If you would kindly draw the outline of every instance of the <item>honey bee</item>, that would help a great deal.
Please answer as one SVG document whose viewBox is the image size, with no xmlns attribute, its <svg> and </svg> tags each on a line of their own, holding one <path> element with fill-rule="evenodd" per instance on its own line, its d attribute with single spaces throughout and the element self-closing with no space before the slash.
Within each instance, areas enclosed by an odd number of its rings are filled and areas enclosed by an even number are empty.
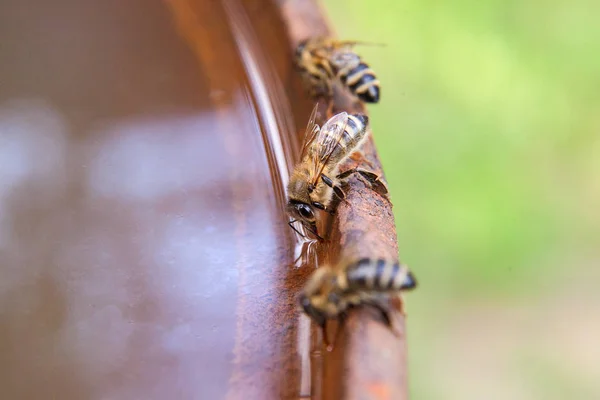
<svg viewBox="0 0 600 400">
<path fill-rule="evenodd" d="M 318 268 L 309 279 L 299 298 L 299 302 L 304 312 L 317 324 L 322 328 L 325 344 L 329 345 L 327 338 L 326 323 L 328 319 L 336 319 L 343 321 L 347 310 L 352 307 L 367 305 L 376 308 L 381 314 L 386 325 L 392 329 L 395 333 L 389 311 L 383 302 L 393 296 L 399 296 L 402 291 L 414 289 L 417 285 L 416 279 L 406 266 L 398 262 L 384 259 L 376 259 L 364 258 L 353 262 L 340 262 L 336 267 L 324 266 Z"/>
<path fill-rule="evenodd" d="M 366 103 L 378 103 L 380 96 L 380 83 L 372 69 L 354 52 L 353 47 L 359 42 L 351 41 L 341 41 L 330 38 L 316 37 L 302 41 L 296 50 L 296 63 L 302 73 L 303 77 L 313 96 L 326 96 L 332 99 L 333 93 L 333 81 L 337 79 L 344 86 L 355 96 Z"/>
<path fill-rule="evenodd" d="M 300 161 L 295 167 L 290 177 L 287 189 L 287 211 L 294 219 L 288 223 L 297 233 L 304 237 L 293 225 L 296 221 L 300 221 L 306 230 L 316 236 L 320 240 L 324 240 L 317 232 L 316 208 L 333 215 L 334 211 L 331 204 L 334 196 L 345 202 L 345 194 L 341 186 L 352 174 L 356 173 L 363 177 L 372 185 L 382 189 L 383 194 L 387 193 L 387 189 L 375 173 L 359 168 L 355 168 L 339 173 L 339 167 L 355 150 L 359 148 L 367 136 L 368 116 L 359 114 L 349 114 L 343 112 L 331 117 L 321 128 L 315 123 L 317 107 L 316 105 L 308 122 Z"/>
</svg>

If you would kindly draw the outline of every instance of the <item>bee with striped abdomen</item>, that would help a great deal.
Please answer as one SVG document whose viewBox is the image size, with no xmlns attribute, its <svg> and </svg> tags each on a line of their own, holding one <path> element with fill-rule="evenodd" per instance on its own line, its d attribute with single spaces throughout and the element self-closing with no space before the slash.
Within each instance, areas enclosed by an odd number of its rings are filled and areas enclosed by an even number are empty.
<svg viewBox="0 0 600 400">
<path fill-rule="evenodd" d="M 317 219 L 315 214 L 317 209 L 333 214 L 333 208 L 331 204 L 334 196 L 341 200 L 345 200 L 345 194 L 341 187 L 344 181 L 356 173 L 363 177 L 372 185 L 383 189 L 383 194 L 387 193 L 387 189 L 375 173 L 359 168 L 355 168 L 339 173 L 339 167 L 353 152 L 359 148 L 367 136 L 368 117 L 360 114 L 348 114 L 343 112 L 331 117 L 321 128 L 315 123 L 317 107 L 315 105 L 307 126 L 300 162 L 296 165 L 290 177 L 287 190 L 287 211 L 294 219 L 288 223 L 298 234 L 305 236 L 294 228 L 293 223 L 299 221 L 303 224 L 304 228 L 321 240 L 317 230 Z"/>
<path fill-rule="evenodd" d="M 402 291 L 414 289 L 417 285 L 416 280 L 407 267 L 399 262 L 382 259 L 365 258 L 352 262 L 341 261 L 336 267 L 324 266 L 317 269 L 309 279 L 300 296 L 299 301 L 304 312 L 316 323 L 322 328 L 327 345 L 326 323 L 328 319 L 343 319 L 348 308 L 364 305 L 372 306 L 379 310 L 386 324 L 393 329 L 392 321 L 384 301 L 394 296 L 399 296 Z"/>
<path fill-rule="evenodd" d="M 296 51 L 296 64 L 300 68 L 305 82 L 313 96 L 326 96 L 332 99 L 333 93 L 333 84 L 336 79 L 355 96 L 366 103 L 378 103 L 380 96 L 380 83 L 372 69 L 353 51 L 353 47 L 360 42 L 350 41 L 341 41 L 330 38 L 316 37 L 301 42 Z"/>
</svg>

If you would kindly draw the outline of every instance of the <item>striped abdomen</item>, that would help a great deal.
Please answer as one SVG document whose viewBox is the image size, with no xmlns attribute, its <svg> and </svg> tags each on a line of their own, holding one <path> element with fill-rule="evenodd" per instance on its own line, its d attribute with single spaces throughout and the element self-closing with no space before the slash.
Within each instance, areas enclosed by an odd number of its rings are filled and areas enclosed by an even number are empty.
<svg viewBox="0 0 600 400">
<path fill-rule="evenodd" d="M 354 151 L 366 137 L 367 132 L 368 116 L 360 114 L 354 114 L 350 115 L 343 113 L 331 118 L 321 129 L 318 140 L 319 145 L 320 158 L 323 163 L 327 160 L 327 164 L 336 164 L 340 162 Z M 339 133 L 342 126 L 344 129 L 340 138 Z"/>
<path fill-rule="evenodd" d="M 354 53 L 342 53 L 332 57 L 332 64 L 336 72 L 336 75 L 343 84 L 348 87 L 351 92 L 364 102 L 373 103 L 378 103 L 380 96 L 380 87 L 379 82 L 375 75 L 374 71 Z"/>
<path fill-rule="evenodd" d="M 409 290 L 415 288 L 417 284 L 415 278 L 406 266 L 396 261 L 391 261 L 383 259 L 370 259 L 366 258 L 358 261 L 347 268 L 346 274 L 348 289 L 353 290 L 371 290 L 380 292 Z"/>
</svg>

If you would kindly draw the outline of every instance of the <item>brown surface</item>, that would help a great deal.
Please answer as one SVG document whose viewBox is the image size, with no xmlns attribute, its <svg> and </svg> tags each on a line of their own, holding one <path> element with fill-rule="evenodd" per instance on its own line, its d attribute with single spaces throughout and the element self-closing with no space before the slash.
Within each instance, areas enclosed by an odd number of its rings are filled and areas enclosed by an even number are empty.
<svg viewBox="0 0 600 400">
<path fill-rule="evenodd" d="M 278 12 L 267 0 L 79 1 L 8 0 L 0 3 L 0 270 L 0 398 L 125 399 L 203 398 L 256 399 L 296 398 L 320 393 L 320 351 L 309 352 L 310 329 L 306 319 L 296 312 L 296 295 L 313 266 L 293 267 L 294 241 L 283 214 L 284 185 L 298 147 L 297 133 L 303 131 L 311 106 L 291 65 L 291 48 Z M 356 389 L 345 398 L 398 398 L 382 355 L 372 345 L 371 338 L 393 353 L 403 346 L 367 314 L 352 315 L 346 333 L 333 353 L 326 355 L 325 394 Z M 281 8 L 294 36 L 325 27 L 310 2 L 288 1 Z M 350 232 L 339 234 L 343 253 L 357 241 L 357 251 L 367 251 L 362 232 L 366 209 L 357 206 L 351 219 L 360 225 Z M 351 198 L 372 193 L 352 189 Z M 340 208 L 341 222 L 353 211 Z M 392 228 L 385 243 L 396 243 Z M 345 386 L 351 377 L 360 387 Z M 403 375 L 404 365 L 400 365 L 393 373 Z M 403 351 L 392 362 L 403 363 Z M 366 393 L 380 393 L 379 397 L 362 397 Z"/>
</svg>

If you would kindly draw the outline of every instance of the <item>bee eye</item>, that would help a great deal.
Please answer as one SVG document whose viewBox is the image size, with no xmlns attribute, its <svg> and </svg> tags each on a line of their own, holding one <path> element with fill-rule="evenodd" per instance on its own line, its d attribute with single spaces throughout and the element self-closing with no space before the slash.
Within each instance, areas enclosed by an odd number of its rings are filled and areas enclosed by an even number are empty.
<svg viewBox="0 0 600 400">
<path fill-rule="evenodd" d="M 311 208 L 307 205 L 303 204 L 304 205 L 299 205 L 297 209 L 299 214 L 302 218 L 306 220 L 310 220 L 314 219 L 314 214 Z"/>
</svg>

